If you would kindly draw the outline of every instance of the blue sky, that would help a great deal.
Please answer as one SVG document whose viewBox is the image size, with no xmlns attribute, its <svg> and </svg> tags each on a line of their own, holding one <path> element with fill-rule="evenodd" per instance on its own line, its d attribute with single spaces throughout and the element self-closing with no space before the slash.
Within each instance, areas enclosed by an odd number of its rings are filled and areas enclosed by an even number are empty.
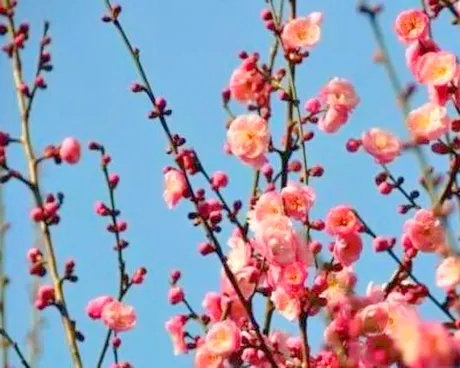
<svg viewBox="0 0 460 368">
<path fill-rule="evenodd" d="M 74 136 L 86 144 L 90 139 L 102 142 L 113 156 L 112 169 L 122 176 L 116 199 L 124 217 L 130 223 L 127 237 L 132 246 L 126 251 L 127 266 L 130 271 L 145 265 L 149 271 L 145 284 L 132 290 L 126 301 L 135 306 L 138 313 L 138 327 L 122 336 L 121 358 L 132 362 L 135 367 L 190 367 L 190 357 L 174 357 L 164 325 L 166 319 L 184 309 L 167 305 L 168 275 L 172 267 L 183 270 L 183 285 L 191 303 L 198 309 L 205 291 L 218 289 L 218 265 L 215 259 L 200 257 L 195 249 L 204 236 L 201 231 L 192 227 L 185 218 L 190 204 L 184 204 L 172 211 L 167 210 L 162 200 L 162 168 L 172 163 L 164 153 L 165 141 L 160 127 L 145 118 L 149 106 L 144 98 L 129 92 L 129 85 L 137 79 L 131 61 L 113 28 L 99 21 L 104 9 L 103 1 L 67 2 L 53 0 L 45 2 L 20 2 L 18 17 L 32 22 L 32 38 L 24 55 L 25 75 L 32 77 L 42 19 L 51 21 L 53 71 L 47 78 L 49 89 L 38 96 L 32 116 L 33 141 L 39 150 L 49 143 L 58 143 L 67 136 Z M 238 63 L 237 54 L 242 49 L 267 54 L 271 41 L 258 18 L 265 2 L 244 0 L 158 1 L 124 2 L 122 21 L 141 54 L 157 95 L 165 96 L 174 112 L 169 122 L 172 129 L 186 136 L 189 144 L 197 149 L 208 171 L 224 170 L 230 173 L 230 185 L 224 194 L 228 199 L 247 198 L 251 181 L 251 170 L 223 152 L 226 115 L 221 106 L 220 93 Z M 333 137 L 319 133 L 308 147 L 309 161 L 326 167 L 325 177 L 311 182 L 319 197 L 312 214 L 323 217 L 331 206 L 344 203 L 355 206 L 378 234 L 399 236 L 404 218 L 396 213 L 395 207 L 403 200 L 396 194 L 386 198 L 378 194 L 372 181 L 379 169 L 366 154 L 348 155 L 344 148 L 346 140 L 373 126 L 383 127 L 405 137 L 402 119 L 383 69 L 372 62 L 374 43 L 367 20 L 356 13 L 354 1 L 323 0 L 304 2 L 299 6 L 299 15 L 321 10 L 325 15 L 322 40 L 298 74 L 298 88 L 302 100 L 314 96 L 323 84 L 336 75 L 354 82 L 362 101 L 346 127 Z M 117 286 L 117 270 L 111 235 L 106 233 L 104 220 L 93 214 L 95 200 L 107 200 L 107 195 L 96 155 L 85 152 L 81 164 L 74 167 L 46 164 L 41 173 L 46 191 L 63 191 L 66 195 L 61 224 L 53 230 L 55 249 L 61 264 L 68 258 L 76 259 L 79 283 L 65 287 L 71 313 L 87 338 L 80 348 L 86 366 L 94 366 L 105 334 L 102 323 L 90 321 L 83 311 L 88 300 L 101 294 L 115 294 Z M 29 193 L 18 183 L 7 185 L 5 196 L 7 217 L 12 226 L 7 238 L 7 270 L 11 278 L 7 303 L 9 332 L 24 346 L 30 313 L 26 285 L 30 281 L 24 256 L 33 242 L 33 227 L 26 216 L 31 205 Z M 41 367 L 70 367 L 62 329 L 55 310 L 46 310 Z M 19 136 L 18 116 L 9 64 L 4 56 L 0 60 L 0 128 Z M 381 283 L 390 277 L 396 266 L 386 256 L 374 254 L 366 240 L 366 250 L 356 269 L 363 276 L 359 283 L 362 290 L 370 279 Z M 404 50 L 390 28 L 399 10 L 420 5 L 418 0 L 388 3 L 382 19 L 393 57 L 404 81 L 412 80 L 404 65 Z M 412 156 L 405 156 L 392 165 L 393 172 L 406 177 L 408 189 L 416 188 L 416 162 Z M 434 27 L 436 38 L 447 49 L 455 50 L 458 44 L 448 27 L 446 14 Z M 423 257 L 415 272 L 432 286 L 434 257 Z M 309 330 L 313 346 L 319 347 L 322 323 L 318 317 Z M 20 147 L 9 149 L 10 160 L 19 169 L 25 168 Z M 284 116 L 279 107 L 271 125 L 282 127 Z M 428 305 L 422 308 L 425 316 L 439 318 L 438 312 Z M 290 331 L 292 327 L 277 316 L 275 323 L 281 328 Z M 425 101 L 425 92 L 421 91 L 414 101 L 414 106 Z M 435 161 L 441 171 L 447 162 Z M 224 243 L 228 230 L 220 237 Z"/>
</svg>

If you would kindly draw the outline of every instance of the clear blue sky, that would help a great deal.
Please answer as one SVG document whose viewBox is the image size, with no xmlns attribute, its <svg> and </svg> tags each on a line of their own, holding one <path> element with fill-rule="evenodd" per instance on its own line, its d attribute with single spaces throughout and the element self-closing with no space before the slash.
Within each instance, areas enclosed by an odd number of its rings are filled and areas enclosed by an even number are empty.
<svg viewBox="0 0 460 368">
<path fill-rule="evenodd" d="M 150 270 L 145 285 L 132 290 L 126 300 L 138 309 L 138 327 L 124 335 L 120 358 L 131 361 L 135 367 L 190 367 L 190 357 L 175 358 L 164 325 L 166 319 L 183 309 L 167 305 L 168 273 L 171 268 L 183 270 L 183 285 L 192 304 L 198 309 L 205 291 L 218 289 L 218 265 L 214 258 L 201 259 L 195 247 L 203 238 L 201 231 L 192 227 L 186 219 L 188 204 L 169 212 L 162 201 L 162 168 L 171 163 L 164 154 L 165 142 L 160 127 L 145 118 L 148 107 L 146 100 L 129 92 L 129 84 L 137 79 L 131 62 L 114 29 L 99 20 L 105 8 L 102 1 L 55 1 L 20 2 L 19 17 L 31 21 L 32 39 L 25 53 L 25 73 L 32 76 L 42 19 L 51 20 L 53 71 L 47 79 L 49 89 L 38 96 L 32 116 L 33 139 L 39 150 L 49 143 L 59 143 L 65 136 L 74 136 L 85 143 L 93 139 L 103 142 L 113 156 L 113 168 L 122 176 L 116 200 L 129 224 L 127 237 L 131 244 L 126 253 L 128 270 L 144 265 Z M 226 114 L 221 109 L 220 94 L 237 62 L 238 50 L 259 51 L 265 56 L 271 41 L 258 18 L 264 2 L 243 0 L 159 1 L 138 0 L 125 3 L 122 20 L 134 42 L 142 51 L 142 58 L 157 94 L 166 97 L 174 111 L 170 124 L 173 130 L 184 134 L 200 154 L 209 171 L 223 169 L 231 174 L 230 187 L 224 193 L 230 199 L 247 198 L 251 179 L 251 170 L 223 153 Z M 373 126 L 381 126 L 405 137 L 401 118 L 383 69 L 373 64 L 371 56 L 375 48 L 367 21 L 356 13 L 353 0 L 300 1 L 299 14 L 322 10 L 325 15 L 322 40 L 297 76 L 301 100 L 314 96 L 325 82 L 336 75 L 354 82 L 362 101 L 346 127 L 334 136 L 319 135 L 308 148 L 309 162 L 323 164 L 327 172 L 322 179 L 312 181 L 319 197 L 313 213 L 321 218 L 332 205 L 347 203 L 356 207 L 379 234 L 400 236 L 403 219 L 394 208 L 402 199 L 396 194 L 389 198 L 379 195 L 372 181 L 378 168 L 366 154 L 347 155 L 344 148 L 346 140 Z M 101 294 L 114 294 L 117 286 L 116 254 L 111 250 L 113 238 L 104 230 L 105 221 L 93 214 L 93 203 L 107 196 L 96 155 L 85 152 L 81 164 L 75 167 L 46 165 L 41 174 L 47 191 L 63 191 L 66 195 L 61 224 L 53 230 L 55 249 L 61 262 L 71 257 L 76 259 L 79 283 L 65 286 L 71 313 L 86 336 L 81 351 L 87 368 L 94 366 L 106 331 L 100 323 L 90 321 L 83 311 L 86 301 Z M 26 251 L 33 243 L 33 228 L 28 219 L 31 195 L 15 182 L 6 188 L 7 217 L 12 226 L 7 238 L 7 269 L 11 277 L 7 303 L 9 331 L 24 345 L 30 311 L 26 288 L 29 279 L 25 258 Z M 46 310 L 41 367 L 71 367 L 60 322 L 55 310 Z M 0 61 L 0 127 L 15 135 L 19 134 L 18 117 L 9 64 L 3 55 Z M 395 267 L 386 255 L 374 255 L 366 239 L 366 250 L 356 269 L 364 275 L 360 283 L 361 290 L 371 278 L 381 283 L 390 277 Z M 398 43 L 390 27 L 398 11 L 404 7 L 419 6 L 419 0 L 402 2 L 388 1 L 383 19 L 391 50 L 404 80 L 411 80 L 403 60 L 403 46 Z M 406 174 L 408 188 L 414 189 L 416 160 L 408 155 L 392 166 L 397 174 Z M 443 46 L 454 51 L 458 44 L 444 17 L 435 27 L 436 37 Z M 423 261 L 415 272 L 432 285 L 434 257 L 421 257 Z M 320 345 L 322 321 L 318 318 L 309 331 L 314 347 Z M 9 151 L 13 163 L 23 170 L 22 151 L 12 147 Z M 434 318 L 440 315 L 428 305 L 423 312 Z M 279 317 L 274 321 L 285 330 L 293 329 Z M 427 96 L 422 90 L 415 101 L 420 104 Z M 282 113 L 272 123 L 282 125 Z"/>
</svg>

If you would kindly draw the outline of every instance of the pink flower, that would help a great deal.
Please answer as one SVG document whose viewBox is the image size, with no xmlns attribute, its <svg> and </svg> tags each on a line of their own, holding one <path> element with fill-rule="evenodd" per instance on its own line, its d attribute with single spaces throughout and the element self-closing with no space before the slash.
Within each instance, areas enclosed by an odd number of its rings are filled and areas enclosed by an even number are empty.
<svg viewBox="0 0 460 368">
<path fill-rule="evenodd" d="M 283 316 L 290 321 L 294 321 L 300 314 L 301 309 L 300 302 L 297 298 L 293 297 L 282 287 L 278 287 L 271 293 L 271 299 L 277 311 Z"/>
<path fill-rule="evenodd" d="M 136 317 L 135 312 L 133 307 L 124 304 L 115 300 L 106 304 L 102 310 L 101 318 L 106 325 L 115 332 L 120 332 L 127 331 L 131 329 L 135 326 L 136 322 Z"/>
<path fill-rule="evenodd" d="M 320 97 L 323 102 L 324 103 L 331 107 L 335 107 L 340 106 L 344 107 L 348 111 L 353 110 L 358 104 L 360 100 L 353 86 L 350 82 L 345 79 L 336 77 L 329 81 L 327 85 L 320 90 Z"/>
<path fill-rule="evenodd" d="M 460 284 L 460 258 L 456 256 L 450 256 L 452 257 L 445 258 L 442 262 L 438 267 L 436 273 L 436 283 L 438 287 L 448 290 L 452 290 L 453 289 Z"/>
<path fill-rule="evenodd" d="M 248 65 L 254 62 L 251 58 L 247 58 L 242 63 L 232 74 L 229 86 L 230 91 L 233 98 L 240 102 L 263 104 L 267 97 L 268 86 L 262 75 L 253 68 Z"/>
<path fill-rule="evenodd" d="M 114 300 L 112 297 L 108 296 L 101 296 L 96 298 L 89 301 L 86 307 L 86 312 L 90 318 L 95 319 L 100 319 L 103 309 L 106 305 Z"/>
<path fill-rule="evenodd" d="M 362 138 L 362 143 L 365 150 L 370 154 L 376 158 L 377 162 L 382 164 L 386 164 L 391 162 L 400 154 L 402 147 L 400 140 L 390 133 L 385 131 L 378 128 L 373 128 L 367 132 L 363 133 Z"/>
<path fill-rule="evenodd" d="M 187 191 L 187 185 L 186 180 L 184 174 L 180 171 L 176 169 L 170 169 L 165 173 L 164 178 L 164 184 L 165 188 L 164 190 L 163 197 L 166 203 L 169 208 L 173 208 L 180 200 Z"/>
<path fill-rule="evenodd" d="M 220 294 L 213 292 L 208 292 L 204 297 L 202 304 L 203 308 L 205 309 L 206 313 L 211 319 L 211 321 L 215 322 L 221 319 L 222 313 L 222 299 Z"/>
<path fill-rule="evenodd" d="M 403 320 L 396 328 L 392 337 L 396 347 L 402 355 L 402 360 L 407 366 L 414 367 L 425 367 L 429 368 L 446 367 L 451 367 L 454 359 L 454 350 L 453 341 L 450 337 L 448 331 L 440 324 L 423 322 L 416 318 Z"/>
<path fill-rule="evenodd" d="M 227 141 L 231 152 L 244 162 L 259 169 L 266 161 L 265 154 L 269 144 L 270 136 L 267 122 L 259 116 L 254 114 L 248 115 L 241 115 L 234 120 L 231 123 L 227 133 Z"/>
<path fill-rule="evenodd" d="M 216 353 L 211 352 L 205 344 L 200 347 L 197 350 L 195 358 L 195 363 L 194 368 L 224 368 L 224 358 Z"/>
<path fill-rule="evenodd" d="M 408 43 L 415 40 L 424 39 L 428 37 L 429 18 L 423 11 L 412 9 L 401 12 L 396 19 L 394 26 L 396 32 L 400 41 L 404 43 Z"/>
<path fill-rule="evenodd" d="M 279 282 L 281 286 L 287 290 L 295 290 L 302 287 L 308 275 L 307 268 L 304 262 L 295 262 L 286 266 L 282 269 Z"/>
<path fill-rule="evenodd" d="M 284 27 L 281 36 L 284 45 L 286 49 L 307 48 L 313 47 L 319 42 L 321 35 L 321 30 L 320 26 L 322 22 L 323 17 L 322 13 L 316 12 L 305 17 L 301 17 L 290 20 Z"/>
<path fill-rule="evenodd" d="M 285 214 L 284 209 L 283 200 L 282 196 L 278 193 L 274 191 L 270 191 L 265 193 L 260 196 L 255 205 L 253 209 L 248 213 L 249 221 L 251 228 L 255 231 L 260 223 L 265 219 L 272 216 L 277 216 Z"/>
<path fill-rule="evenodd" d="M 251 259 L 251 246 L 239 235 L 234 234 L 229 240 L 228 242 L 231 247 L 231 249 L 227 256 L 227 263 L 231 270 L 235 273 L 248 266 Z"/>
<path fill-rule="evenodd" d="M 308 212 L 312 206 L 316 198 L 316 194 L 311 187 L 303 185 L 293 182 L 289 182 L 288 185 L 281 190 L 281 194 L 284 205 L 285 210 L 287 215 L 301 221 L 304 221 Z"/>
<path fill-rule="evenodd" d="M 70 137 L 65 139 L 64 139 L 60 146 L 59 153 L 60 158 L 65 162 L 69 164 L 75 164 L 79 162 L 81 155 L 81 148 L 79 142 L 74 138 Z"/>
<path fill-rule="evenodd" d="M 339 105 L 333 107 L 329 107 L 324 115 L 320 117 L 318 124 L 318 128 L 326 133 L 334 133 L 347 122 L 349 113 L 346 107 Z"/>
<path fill-rule="evenodd" d="M 452 81 L 456 74 L 457 66 L 456 56 L 448 52 L 440 51 L 438 52 L 429 52 L 420 57 L 416 65 L 415 73 L 417 80 L 421 83 L 434 86 L 440 86 L 445 85 Z"/>
<path fill-rule="evenodd" d="M 429 102 L 442 106 L 445 106 L 446 104 L 449 100 L 449 87 L 448 85 L 436 86 L 429 85 L 427 89 L 428 89 Z"/>
<path fill-rule="evenodd" d="M 407 220 L 404 225 L 404 229 L 414 248 L 424 252 L 433 252 L 438 251 L 445 247 L 445 233 L 441 222 L 434 214 L 432 210 L 420 209 L 415 214 L 414 218 Z"/>
<path fill-rule="evenodd" d="M 447 108 L 431 103 L 427 103 L 410 112 L 407 118 L 407 122 L 408 128 L 412 136 L 416 140 L 434 140 L 439 138 L 449 130 L 450 120 L 447 114 Z"/>
<path fill-rule="evenodd" d="M 345 236 L 357 232 L 360 226 L 360 223 L 355 213 L 351 207 L 342 205 L 334 208 L 330 210 L 326 217 L 325 223 L 326 227 L 325 228 L 327 232 L 331 235 L 336 235 Z"/>
<path fill-rule="evenodd" d="M 362 242 L 360 236 L 356 233 L 351 233 L 344 236 L 338 236 L 335 242 L 333 252 L 334 256 L 341 264 L 345 266 L 349 266 L 358 260 L 363 249 Z"/>
<path fill-rule="evenodd" d="M 177 355 L 183 354 L 188 351 L 187 346 L 185 340 L 185 333 L 184 329 L 186 321 L 186 317 L 178 315 L 170 319 L 166 322 L 165 327 L 171 336 L 172 342 L 173 342 L 174 354 Z"/>
<path fill-rule="evenodd" d="M 241 345 L 241 339 L 240 330 L 234 322 L 230 320 L 224 320 L 224 321 L 215 323 L 209 330 L 206 335 L 205 343 L 208 350 L 213 353 L 222 356 L 227 356 L 239 349 Z"/>
<path fill-rule="evenodd" d="M 270 263 L 274 263 L 278 265 L 286 265 L 294 261 L 297 255 L 297 238 L 291 222 L 286 216 L 278 215 L 280 216 L 271 216 L 261 222 L 256 234 L 256 239 L 259 243 L 261 253 Z"/>
<path fill-rule="evenodd" d="M 361 321 L 361 329 L 362 333 L 367 334 L 378 334 L 383 333 L 388 323 L 389 317 L 388 312 L 388 308 L 387 303 L 383 302 L 369 305 L 360 311 L 358 315 Z"/>
<path fill-rule="evenodd" d="M 417 64 L 421 57 L 425 54 L 429 52 L 436 52 L 441 50 L 436 43 L 432 39 L 427 39 L 422 42 L 418 41 L 412 42 L 407 48 L 405 54 L 406 59 L 406 63 L 409 69 L 415 74 L 417 69 Z"/>
</svg>

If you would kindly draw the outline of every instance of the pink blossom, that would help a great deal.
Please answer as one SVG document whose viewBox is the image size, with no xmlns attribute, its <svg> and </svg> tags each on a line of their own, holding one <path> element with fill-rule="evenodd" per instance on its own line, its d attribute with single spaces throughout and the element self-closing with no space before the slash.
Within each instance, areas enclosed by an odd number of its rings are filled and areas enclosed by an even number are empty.
<svg viewBox="0 0 460 368">
<path fill-rule="evenodd" d="M 418 41 L 412 42 L 407 48 L 405 54 L 406 59 L 406 63 L 409 69 L 415 74 L 417 69 L 417 64 L 421 57 L 425 54 L 429 52 L 436 52 L 441 50 L 436 43 L 432 39 L 427 39 L 422 42 Z"/>
<path fill-rule="evenodd" d="M 231 247 L 231 249 L 227 256 L 227 263 L 230 268 L 234 273 L 239 271 L 243 268 L 249 264 L 251 257 L 251 246 L 239 235 L 234 234 L 229 240 L 228 242 Z"/>
<path fill-rule="evenodd" d="M 281 36 L 284 46 L 288 49 L 305 48 L 309 48 L 315 45 L 319 42 L 321 35 L 321 25 L 323 17 L 322 13 L 316 12 L 305 17 L 301 17 L 290 20 L 284 27 Z"/>
<path fill-rule="evenodd" d="M 370 154 L 374 156 L 377 161 L 382 164 L 386 164 L 391 162 L 400 154 L 402 147 L 402 142 L 391 133 L 385 131 L 378 128 L 372 128 L 367 132 L 363 133 L 362 138 L 362 143 L 365 150 Z"/>
<path fill-rule="evenodd" d="M 284 209 L 283 198 L 279 193 L 274 191 L 270 191 L 265 193 L 260 196 L 256 203 L 254 207 L 248 214 L 249 221 L 251 228 L 255 231 L 260 223 L 265 219 L 272 216 L 277 216 L 285 214 Z"/>
<path fill-rule="evenodd" d="M 105 305 L 102 311 L 101 317 L 104 323 L 111 329 L 116 332 L 120 332 L 127 331 L 131 329 L 135 326 L 136 322 L 136 317 L 135 312 L 133 307 L 124 304 L 115 300 L 113 300 Z"/>
<path fill-rule="evenodd" d="M 334 208 L 329 211 L 326 217 L 325 223 L 326 227 L 325 228 L 327 232 L 331 235 L 338 235 L 345 236 L 357 232 L 360 226 L 360 223 L 355 213 L 351 207 L 343 205 Z"/>
<path fill-rule="evenodd" d="M 172 342 L 173 342 L 174 354 L 177 355 L 183 354 L 188 351 L 187 346 L 185 340 L 185 333 L 184 329 L 186 321 L 186 317 L 178 315 L 170 319 L 166 322 L 165 327 L 171 336 Z"/>
<path fill-rule="evenodd" d="M 224 368 L 224 358 L 221 356 L 213 352 L 211 352 L 205 344 L 198 348 L 196 354 L 195 359 L 195 363 L 194 368 Z"/>
<path fill-rule="evenodd" d="M 100 296 L 96 298 L 89 301 L 86 307 L 86 312 L 90 318 L 95 319 L 100 319 L 103 309 L 106 305 L 114 300 L 112 297 L 108 296 Z"/>
<path fill-rule="evenodd" d="M 324 115 L 320 117 L 318 124 L 320 130 L 326 133 L 334 133 L 347 122 L 349 113 L 346 107 L 340 106 L 342 105 L 338 105 L 333 107 L 329 107 Z"/>
<path fill-rule="evenodd" d="M 163 197 L 166 203 L 169 208 L 173 208 L 180 200 L 183 196 L 187 189 L 187 185 L 186 180 L 184 174 L 180 171 L 176 169 L 170 169 L 165 173 L 164 178 L 164 184 L 165 188 L 164 190 Z"/>
<path fill-rule="evenodd" d="M 339 272 L 331 272 L 327 274 L 326 283 L 327 287 L 325 291 L 321 293 L 321 296 L 326 298 L 328 302 L 328 308 L 341 301 L 352 291 L 356 283 L 356 276 L 353 271 L 351 267 L 345 267 Z"/>
<path fill-rule="evenodd" d="M 424 252 L 433 252 L 441 250 L 445 245 L 445 233 L 441 221 L 434 215 L 433 211 L 424 209 L 418 210 L 413 218 L 406 221 L 404 225 L 404 229 L 414 248 Z"/>
<path fill-rule="evenodd" d="M 457 66 L 456 56 L 448 52 L 440 51 L 438 52 L 429 52 L 420 57 L 415 70 L 415 74 L 419 82 L 425 84 L 435 86 L 440 86 L 445 85 L 452 81 L 456 74 Z"/>
<path fill-rule="evenodd" d="M 450 256 L 452 257 L 445 258 L 442 262 L 438 267 L 436 271 L 436 283 L 438 287 L 448 290 L 452 290 L 453 289 L 460 284 L 460 258 L 456 256 Z"/>
<path fill-rule="evenodd" d="M 205 343 L 208 350 L 213 353 L 222 356 L 227 356 L 239 349 L 241 345 L 241 339 L 240 330 L 234 322 L 230 320 L 225 320 L 220 322 L 215 323 L 209 330 L 206 335 Z"/>
<path fill-rule="evenodd" d="M 342 236 L 338 236 L 335 242 L 333 252 L 334 256 L 341 264 L 345 266 L 349 266 L 358 260 L 361 254 L 363 248 L 362 243 L 360 236 L 356 233 L 352 233 Z"/>
<path fill-rule="evenodd" d="M 284 205 L 285 210 L 287 215 L 301 221 L 304 221 L 308 212 L 312 206 L 316 198 L 316 195 L 314 191 L 311 187 L 299 184 L 295 182 L 289 182 L 288 185 L 281 190 L 281 194 Z"/>
<path fill-rule="evenodd" d="M 432 85 L 428 85 L 427 88 L 428 88 L 429 102 L 442 106 L 446 105 L 449 99 L 449 86 L 447 85 L 436 86 Z"/>
<path fill-rule="evenodd" d="M 332 107 L 342 106 L 348 111 L 354 110 L 360 101 L 360 100 L 352 84 L 348 81 L 346 79 L 335 77 L 324 86 L 320 92 L 320 97 L 323 102 L 329 106 Z"/>
<path fill-rule="evenodd" d="M 300 314 L 301 309 L 300 302 L 297 298 L 294 297 L 290 294 L 282 287 L 278 287 L 271 293 L 271 299 L 277 311 L 283 316 L 290 321 L 294 321 Z"/>
<path fill-rule="evenodd" d="M 407 366 L 414 367 L 425 367 L 429 368 L 446 367 L 452 366 L 454 359 L 454 350 L 453 341 L 450 337 L 448 332 L 442 325 L 437 323 L 423 322 L 416 318 L 403 321 L 398 325 L 392 337 L 395 344 L 402 356 L 402 360 Z"/>
<path fill-rule="evenodd" d="M 358 315 L 361 321 L 361 332 L 367 334 L 378 334 L 383 333 L 388 323 L 388 319 L 389 317 L 388 312 L 388 308 L 387 303 L 376 303 L 368 306 L 361 310 Z"/>
<path fill-rule="evenodd" d="M 396 32 L 401 42 L 408 43 L 415 40 L 423 39 L 427 38 L 428 34 L 429 20 L 428 16 L 424 12 L 420 10 L 411 9 L 401 12 L 396 19 L 394 26 Z"/>
<path fill-rule="evenodd" d="M 179 303 L 183 301 L 184 299 L 184 294 L 183 289 L 178 286 L 173 286 L 169 289 L 168 294 L 168 299 L 170 303 L 174 305 Z"/>
<path fill-rule="evenodd" d="M 231 123 L 227 133 L 227 142 L 232 153 L 246 163 L 259 169 L 266 161 L 265 154 L 267 150 L 270 138 L 270 135 L 267 122 L 259 116 L 254 114 L 248 115 L 241 115 L 234 120 Z"/>
<path fill-rule="evenodd" d="M 62 160 L 69 164 L 75 164 L 79 162 L 81 155 L 81 150 L 80 143 L 74 138 L 70 137 L 63 140 L 60 147 L 59 151 L 59 155 Z"/>
<path fill-rule="evenodd" d="M 270 216 L 260 223 L 260 227 L 257 229 L 256 238 L 259 244 L 261 253 L 270 263 L 274 263 L 280 265 L 285 265 L 295 261 L 297 254 L 297 239 L 291 221 L 285 216 L 279 215 L 277 216 Z"/>
<path fill-rule="evenodd" d="M 240 102 L 264 103 L 266 99 L 268 85 L 266 83 L 262 75 L 253 68 L 247 66 L 254 61 L 247 57 L 242 63 L 233 73 L 230 80 L 229 87 L 232 97 Z"/>
<path fill-rule="evenodd" d="M 450 120 L 447 114 L 447 108 L 431 103 L 427 103 L 410 112 L 406 121 L 410 132 L 413 138 L 417 140 L 421 139 L 424 140 L 434 140 L 439 138 L 449 130 Z"/>
<path fill-rule="evenodd" d="M 294 262 L 282 268 L 279 283 L 281 286 L 287 290 L 294 290 L 302 287 L 308 275 L 307 269 L 306 265 L 302 262 Z"/>
<path fill-rule="evenodd" d="M 220 294 L 213 292 L 210 292 L 206 293 L 203 300 L 202 305 L 205 310 L 207 315 L 211 318 L 211 321 L 215 322 L 221 319 L 222 313 L 222 299 Z"/>
</svg>

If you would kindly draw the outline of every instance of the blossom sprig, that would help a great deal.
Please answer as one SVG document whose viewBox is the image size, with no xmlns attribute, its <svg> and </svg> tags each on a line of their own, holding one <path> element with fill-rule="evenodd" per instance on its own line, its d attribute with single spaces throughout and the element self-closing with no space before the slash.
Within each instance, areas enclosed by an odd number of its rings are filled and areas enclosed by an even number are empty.
<svg viewBox="0 0 460 368">
<path fill-rule="evenodd" d="M 132 57 L 135 66 L 142 80 L 142 85 L 154 109 L 155 116 L 151 116 L 158 119 L 167 137 L 171 152 L 175 156 L 176 162 L 179 162 L 179 170 L 180 174 L 176 178 L 182 187 L 178 188 L 185 188 L 188 196 L 195 207 L 196 213 L 200 213 L 198 205 L 199 199 L 192 187 L 187 169 L 179 154 L 179 145 L 183 144 L 183 140 L 175 139 L 166 121 L 165 109 L 166 104 L 163 99 L 157 99 L 149 82 L 140 59 L 140 55 L 139 50 L 132 45 L 123 28 L 119 20 L 119 15 L 121 11 L 121 6 L 114 7 L 109 0 L 105 2 L 109 12 L 112 16 L 110 23 L 114 25 L 122 37 L 123 41 Z M 236 294 L 247 316 L 256 335 L 259 344 L 270 364 L 273 368 L 277 366 L 267 345 L 249 304 L 242 292 L 234 275 L 227 262 L 221 246 L 212 227 L 199 215 L 201 224 L 205 230 L 207 238 L 213 246 L 218 257 L 223 267 L 224 271 Z M 192 164 L 192 173 L 196 173 L 195 168 Z M 107 16 L 102 19 L 107 22 Z M 116 17 L 112 14 L 116 11 Z M 185 190 L 180 189 L 181 193 Z"/>
<path fill-rule="evenodd" d="M 30 132 L 30 117 L 33 100 L 28 86 L 25 82 L 22 65 L 21 54 L 29 37 L 29 24 L 25 23 L 16 26 L 16 1 L 4 0 L 1 6 L 0 18 L 6 20 L 6 26 L 2 32 L 9 35 L 9 40 L 2 48 L 11 61 L 14 82 L 20 116 L 21 135 L 20 141 L 24 150 L 28 171 L 27 183 L 32 193 L 35 204 L 34 212 L 43 212 L 44 216 L 40 216 L 38 220 L 42 234 L 45 252 L 47 270 L 52 281 L 53 297 L 52 303 L 59 309 L 67 343 L 71 354 L 73 364 L 75 368 L 83 367 L 77 340 L 82 340 L 83 336 L 75 327 L 75 321 L 71 319 L 66 302 L 62 284 L 62 278 L 60 277 L 48 218 L 58 219 L 55 214 L 48 215 L 45 210 L 46 202 L 42 194 L 38 176 L 38 160 L 35 154 Z M 36 76 L 34 82 L 37 89 L 43 89 L 46 85 L 40 73 L 44 71 L 51 70 L 50 57 L 45 48 L 51 39 L 47 36 L 48 26 L 45 22 L 43 37 L 41 42 L 39 60 Z M 72 150 L 77 149 L 74 144 Z M 53 208 L 57 209 L 53 203 Z"/>
<path fill-rule="evenodd" d="M 97 367 L 101 367 L 105 358 L 112 337 L 112 348 L 114 355 L 115 364 L 118 364 L 118 350 L 121 344 L 121 340 L 117 333 L 123 331 L 131 329 L 136 324 L 136 319 L 133 308 L 121 303 L 129 291 L 133 286 L 142 284 L 147 273 L 147 269 L 143 267 L 138 268 L 130 278 L 126 270 L 126 263 L 124 257 L 124 250 L 129 247 L 129 243 L 123 236 L 128 226 L 126 221 L 120 219 L 121 211 L 117 208 L 116 201 L 116 193 L 120 180 L 119 175 L 110 171 L 110 166 L 112 162 L 112 158 L 107 152 L 105 147 L 101 144 L 93 141 L 89 143 L 88 147 L 91 151 L 99 153 L 100 157 L 100 165 L 107 188 L 109 199 L 108 205 L 101 201 L 97 201 L 94 207 L 96 214 L 100 216 L 109 218 L 110 222 L 105 229 L 114 236 L 115 240 L 113 248 L 117 255 L 117 259 L 118 273 L 119 277 L 117 298 L 108 297 L 102 296 L 93 300 L 88 303 L 87 310 L 88 315 L 93 319 L 97 319 L 101 318 L 108 327 L 108 329 L 99 358 L 98 357 Z"/>
</svg>

